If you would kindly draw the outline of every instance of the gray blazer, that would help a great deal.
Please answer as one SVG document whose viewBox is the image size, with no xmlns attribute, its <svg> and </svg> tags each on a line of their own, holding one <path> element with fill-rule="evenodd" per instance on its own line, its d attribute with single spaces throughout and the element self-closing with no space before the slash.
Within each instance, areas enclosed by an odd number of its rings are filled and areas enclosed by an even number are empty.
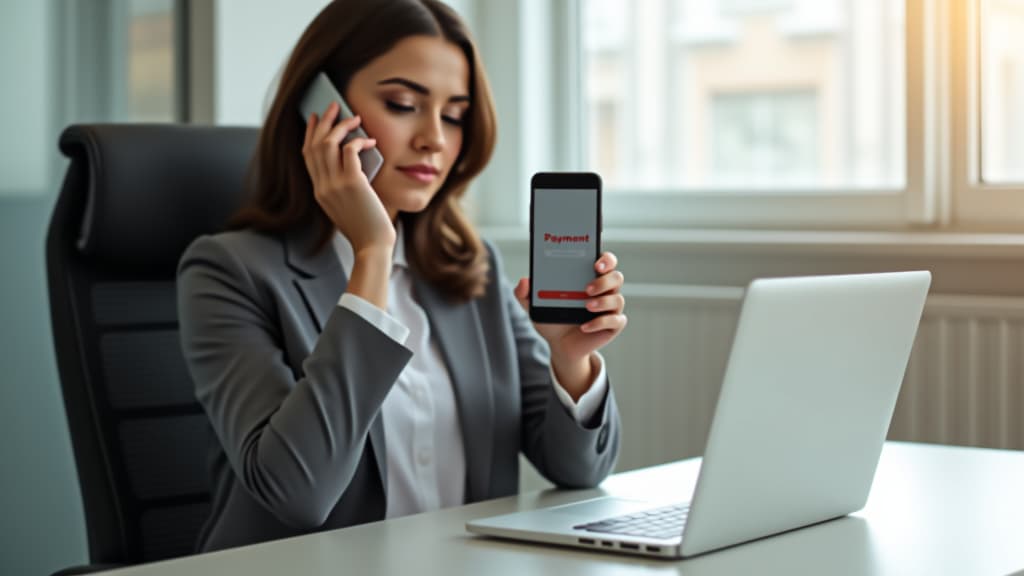
<svg viewBox="0 0 1024 576">
<path fill-rule="evenodd" d="M 178 300 L 183 353 L 216 440 L 211 442 L 212 512 L 200 535 L 199 550 L 208 551 L 384 519 L 386 507 L 386 457 L 380 406 L 412 354 L 354 312 L 336 305 L 348 282 L 336 254 L 329 247 L 313 255 L 311 234 L 301 233 L 278 237 L 242 231 L 201 237 L 187 249 L 178 267 Z M 515 299 L 495 250 L 488 244 L 491 265 L 486 295 L 467 303 L 453 304 L 419 277 L 414 280 L 414 293 L 426 313 L 453 380 L 467 463 L 466 500 L 472 502 L 514 494 L 518 488 L 520 450 L 547 479 L 562 487 L 593 487 L 613 468 L 619 445 L 619 418 L 610 389 L 605 403 L 587 426 L 580 426 L 554 395 L 549 369 L 549 350 Z"/>
</svg>

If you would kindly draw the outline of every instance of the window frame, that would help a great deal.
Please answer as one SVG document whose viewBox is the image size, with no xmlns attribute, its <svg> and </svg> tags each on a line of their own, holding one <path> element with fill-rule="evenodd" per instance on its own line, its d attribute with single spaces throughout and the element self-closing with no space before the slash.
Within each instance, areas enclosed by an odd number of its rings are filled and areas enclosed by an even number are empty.
<svg viewBox="0 0 1024 576">
<path fill-rule="evenodd" d="M 960 56 L 952 67 L 952 106 L 953 110 L 952 165 L 953 192 L 951 221 L 960 227 L 972 229 L 1024 231 L 1024 183 L 987 183 L 982 180 L 982 162 L 981 133 L 983 128 L 980 109 L 981 71 L 981 0 L 969 0 L 965 2 L 949 2 L 948 9 L 949 42 L 951 52 Z"/>
</svg>

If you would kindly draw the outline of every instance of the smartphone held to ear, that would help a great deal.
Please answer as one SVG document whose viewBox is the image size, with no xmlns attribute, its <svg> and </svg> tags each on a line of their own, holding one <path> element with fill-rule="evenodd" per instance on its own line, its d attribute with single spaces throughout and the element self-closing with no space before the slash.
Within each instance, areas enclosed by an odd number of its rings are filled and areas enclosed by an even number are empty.
<svg viewBox="0 0 1024 576">
<path fill-rule="evenodd" d="M 338 103 L 340 108 L 335 124 L 354 115 L 347 104 L 326 74 L 321 71 L 314 79 L 301 100 L 299 112 L 307 122 L 313 113 L 320 119 L 332 102 Z M 369 148 L 359 152 L 362 169 L 368 180 L 372 181 L 380 169 L 383 163 L 383 157 L 376 148 Z M 342 145 L 357 137 L 364 138 L 368 137 L 366 133 L 360 126 L 348 133 L 342 142 Z"/>
<path fill-rule="evenodd" d="M 596 278 L 595 264 L 600 255 L 601 213 L 601 195 L 602 185 L 599 175 L 592 173 L 536 173 L 531 181 L 530 226 L 530 283 L 529 306 L 531 320 L 541 323 L 581 324 L 598 316 L 585 308 L 590 295 L 586 294 L 586 286 Z"/>
</svg>

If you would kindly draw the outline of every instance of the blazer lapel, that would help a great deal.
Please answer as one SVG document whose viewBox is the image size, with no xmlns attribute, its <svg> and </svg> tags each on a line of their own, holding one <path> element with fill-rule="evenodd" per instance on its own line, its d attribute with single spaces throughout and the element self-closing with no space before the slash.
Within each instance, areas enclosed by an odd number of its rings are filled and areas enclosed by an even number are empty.
<svg viewBox="0 0 1024 576">
<path fill-rule="evenodd" d="M 286 259 L 289 266 L 297 272 L 294 282 L 314 322 L 317 332 L 321 332 L 340 295 L 347 288 L 347 279 L 335 252 L 330 244 L 315 252 L 317 237 L 312 227 L 308 230 L 299 231 L 286 237 Z"/>
<path fill-rule="evenodd" d="M 286 259 L 289 266 L 297 272 L 294 283 L 310 314 L 318 334 L 322 331 L 340 296 L 347 287 L 347 278 L 333 246 L 329 244 L 318 251 L 314 251 L 317 241 L 315 226 L 308 229 L 291 234 L 286 237 Z M 382 420 L 378 414 L 370 428 L 370 440 L 386 498 L 387 484 L 387 474 L 384 429 Z"/>
<path fill-rule="evenodd" d="M 493 434 L 493 402 L 487 352 L 485 348 L 482 330 L 476 307 L 462 303 L 453 303 L 414 273 L 414 291 L 430 321 L 431 334 L 435 336 L 445 358 L 454 388 L 462 435 L 465 446 L 467 469 L 466 497 L 469 502 L 485 499 L 489 495 Z"/>
</svg>

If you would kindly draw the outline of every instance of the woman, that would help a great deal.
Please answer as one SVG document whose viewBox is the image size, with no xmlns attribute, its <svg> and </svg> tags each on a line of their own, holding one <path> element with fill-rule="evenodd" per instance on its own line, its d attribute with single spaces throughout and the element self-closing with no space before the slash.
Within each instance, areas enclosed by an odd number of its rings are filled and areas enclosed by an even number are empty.
<svg viewBox="0 0 1024 576">
<path fill-rule="evenodd" d="M 181 259 L 178 282 L 182 345 L 196 389 L 217 439 L 212 454 L 213 510 L 198 543 L 204 552 L 508 495 L 517 491 L 520 450 L 551 482 L 568 487 L 595 486 L 612 470 L 618 447 L 620 422 L 598 350 L 626 326 L 615 256 L 605 252 L 596 263 L 589 308 L 602 314 L 584 326 L 532 325 L 524 311 L 528 289 L 525 278 L 513 290 L 505 281 L 497 253 L 479 239 L 457 204 L 469 183 L 484 167 L 494 146 L 494 107 L 476 49 L 458 16 L 437 0 L 335 0 L 322 11 L 304 33 L 290 57 L 258 142 L 254 196 L 234 220 L 234 231 L 196 239 Z M 358 116 L 335 124 L 336 106 L 304 120 L 296 111 L 306 86 L 323 69 Z M 371 184 L 362 172 L 358 151 L 376 146 L 385 162 Z M 340 144 L 348 132 L 361 125 L 371 137 Z"/>
</svg>

